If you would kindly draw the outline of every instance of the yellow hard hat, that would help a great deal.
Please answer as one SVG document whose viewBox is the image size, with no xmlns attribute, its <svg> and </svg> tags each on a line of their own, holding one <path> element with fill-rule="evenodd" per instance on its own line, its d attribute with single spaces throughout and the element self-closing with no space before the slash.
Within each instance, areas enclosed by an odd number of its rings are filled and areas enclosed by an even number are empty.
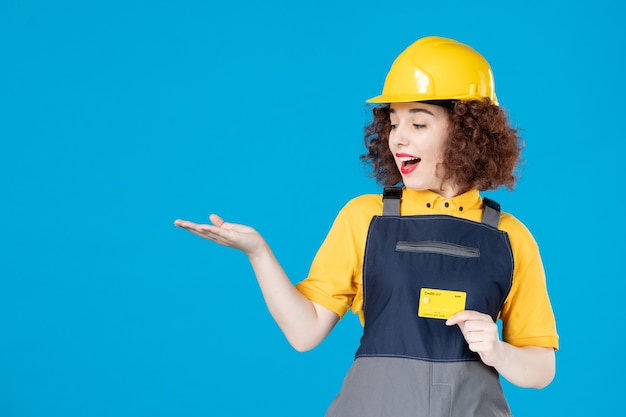
<svg viewBox="0 0 626 417">
<path fill-rule="evenodd" d="M 497 105 L 494 78 L 490 66 L 483 56 L 467 45 L 451 39 L 441 37 L 431 36 L 419 39 L 403 51 L 394 61 L 386 78 L 382 94 L 365 101 L 372 103 L 384 103 L 441 100 L 477 100 L 488 98 Z"/>
</svg>

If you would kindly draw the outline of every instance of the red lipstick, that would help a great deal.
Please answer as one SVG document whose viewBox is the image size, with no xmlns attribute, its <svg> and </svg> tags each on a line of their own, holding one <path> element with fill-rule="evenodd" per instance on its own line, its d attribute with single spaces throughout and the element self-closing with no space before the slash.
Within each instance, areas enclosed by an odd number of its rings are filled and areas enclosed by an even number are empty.
<svg viewBox="0 0 626 417">
<path fill-rule="evenodd" d="M 396 153 L 396 157 L 401 163 L 400 170 L 402 174 L 409 174 L 415 170 L 419 165 L 421 158 L 416 157 L 412 155 L 404 153 Z"/>
</svg>

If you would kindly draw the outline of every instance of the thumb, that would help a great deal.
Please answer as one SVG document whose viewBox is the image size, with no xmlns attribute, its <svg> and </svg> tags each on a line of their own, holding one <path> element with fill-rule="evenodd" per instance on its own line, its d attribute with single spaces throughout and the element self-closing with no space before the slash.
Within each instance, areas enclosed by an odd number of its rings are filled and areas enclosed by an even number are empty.
<svg viewBox="0 0 626 417">
<path fill-rule="evenodd" d="M 209 217 L 210 220 L 213 224 L 214 225 L 218 227 L 221 227 L 225 222 L 221 217 L 215 214 L 211 214 Z"/>
</svg>

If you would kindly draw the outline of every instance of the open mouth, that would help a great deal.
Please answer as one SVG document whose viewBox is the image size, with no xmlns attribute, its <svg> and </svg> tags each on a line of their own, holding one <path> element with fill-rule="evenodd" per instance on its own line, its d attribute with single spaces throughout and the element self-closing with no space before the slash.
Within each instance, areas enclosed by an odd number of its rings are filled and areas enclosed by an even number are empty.
<svg viewBox="0 0 626 417">
<path fill-rule="evenodd" d="M 408 174 L 415 170 L 418 166 L 421 161 L 421 158 L 414 157 L 410 157 L 406 156 L 408 157 L 400 157 L 399 159 L 401 163 L 401 167 L 400 169 L 403 174 Z"/>
</svg>

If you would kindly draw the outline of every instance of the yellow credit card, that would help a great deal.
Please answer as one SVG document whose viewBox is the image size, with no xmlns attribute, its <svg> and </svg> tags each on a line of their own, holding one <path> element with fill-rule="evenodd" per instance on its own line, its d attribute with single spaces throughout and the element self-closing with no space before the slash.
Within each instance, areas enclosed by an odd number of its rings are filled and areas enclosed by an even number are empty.
<svg viewBox="0 0 626 417">
<path fill-rule="evenodd" d="M 466 292 L 452 291 L 439 289 L 421 288 L 420 295 L 418 313 L 419 317 L 442 319 L 447 319 L 459 312 L 465 310 L 466 302 Z"/>
</svg>

